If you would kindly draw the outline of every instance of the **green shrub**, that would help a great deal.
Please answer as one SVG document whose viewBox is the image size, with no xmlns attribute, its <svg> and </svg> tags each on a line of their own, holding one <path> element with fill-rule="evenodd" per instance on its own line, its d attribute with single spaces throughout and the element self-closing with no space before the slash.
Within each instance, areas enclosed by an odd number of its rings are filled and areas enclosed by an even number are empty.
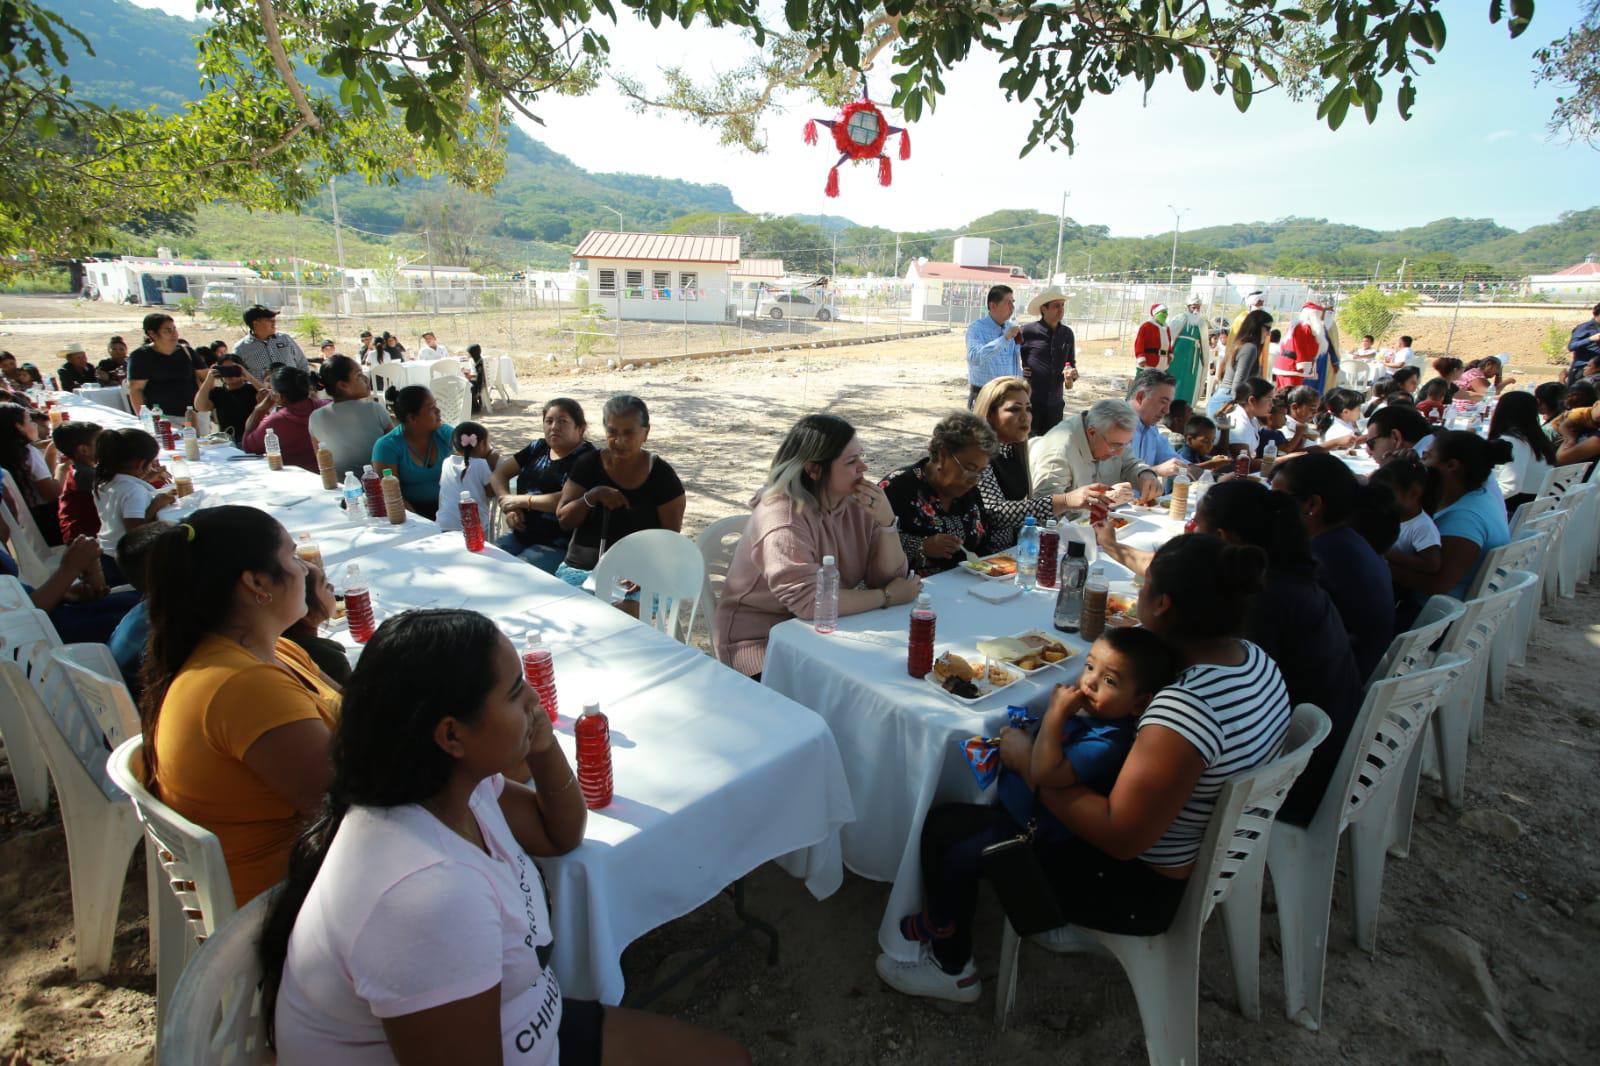
<svg viewBox="0 0 1600 1066">
<path fill-rule="evenodd" d="M 318 344 L 325 333 L 324 322 L 315 312 L 308 311 L 301 314 L 296 321 L 296 332 L 307 340 L 308 346 Z"/>
<path fill-rule="evenodd" d="M 1568 351 L 1569 332 L 1562 326 L 1557 324 L 1549 324 L 1540 343 L 1540 348 L 1549 363 L 1561 366 L 1568 366 L 1572 360 L 1572 353 Z"/>
<path fill-rule="evenodd" d="M 1338 319 L 1340 331 L 1345 336 L 1358 338 L 1369 334 L 1380 342 L 1388 334 L 1401 314 L 1416 304 L 1417 298 L 1415 293 L 1407 291 L 1385 293 L 1373 286 L 1367 286 L 1344 300 L 1338 305 Z"/>
</svg>

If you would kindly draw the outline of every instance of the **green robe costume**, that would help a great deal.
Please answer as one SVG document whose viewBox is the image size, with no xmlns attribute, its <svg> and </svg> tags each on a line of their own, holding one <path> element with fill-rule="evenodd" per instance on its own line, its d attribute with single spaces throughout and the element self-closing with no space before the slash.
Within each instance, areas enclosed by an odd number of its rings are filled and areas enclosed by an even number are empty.
<svg viewBox="0 0 1600 1066">
<path fill-rule="evenodd" d="M 1177 380 L 1174 402 L 1183 402 L 1193 406 L 1195 402 L 1199 381 L 1204 368 L 1204 336 L 1202 331 L 1203 319 L 1185 312 L 1180 321 L 1170 322 L 1174 332 L 1171 361 L 1169 371 Z"/>
</svg>

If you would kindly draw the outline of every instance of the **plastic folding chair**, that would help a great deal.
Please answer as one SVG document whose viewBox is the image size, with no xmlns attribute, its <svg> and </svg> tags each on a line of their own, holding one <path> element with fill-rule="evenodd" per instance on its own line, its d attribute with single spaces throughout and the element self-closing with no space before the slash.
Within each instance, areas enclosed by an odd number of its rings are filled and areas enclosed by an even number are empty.
<svg viewBox="0 0 1600 1066">
<path fill-rule="evenodd" d="M 0 574 L 0 610 L 9 610 L 18 609 L 29 610 L 35 608 L 30 596 L 19 579 L 10 575 Z"/>
<path fill-rule="evenodd" d="M 1589 473 L 1589 463 L 1576 463 L 1557 467 L 1551 474 L 1545 490 L 1546 494 L 1562 496 L 1573 486 L 1583 482 Z"/>
<path fill-rule="evenodd" d="M 1431 664 L 1434 657 L 1433 646 L 1439 642 L 1451 624 L 1460 617 L 1465 608 L 1462 602 L 1449 596 L 1435 594 L 1424 605 L 1410 629 L 1396 635 L 1368 682 L 1368 687 L 1377 681 L 1406 675 Z"/>
<path fill-rule="evenodd" d="M 1207 918 L 1220 903 L 1237 915 L 1255 909 L 1249 924 L 1225 920 L 1230 952 L 1247 963 L 1258 955 L 1261 868 L 1278 808 L 1309 760 L 1313 750 L 1330 732 L 1330 722 L 1320 709 L 1306 703 L 1295 708 L 1282 754 L 1261 766 L 1233 775 L 1224 783 L 1176 916 L 1166 932 L 1148 937 L 1113 934 L 1071 925 L 1033 939 L 1052 952 L 1108 951 L 1119 961 L 1133 986 L 1151 1064 L 1196 1063 L 1198 1047 L 1198 977 L 1201 934 Z M 1003 1029 L 1015 999 L 1021 942 L 1008 921 L 1004 927 L 996 999 L 996 1022 Z M 1241 1008 L 1247 1016 L 1258 1016 L 1257 966 L 1234 964 Z"/>
<path fill-rule="evenodd" d="M 113 747 L 141 734 L 141 726 L 138 708 L 122 679 L 121 670 L 108 646 L 99 644 L 75 644 L 54 648 L 52 656 L 81 707 L 87 711 Z"/>
<path fill-rule="evenodd" d="M 169 1008 L 159 1028 L 158 1061 L 162 1066 L 256 1066 L 274 1061 L 265 1043 L 265 1023 L 259 986 L 262 976 L 257 947 L 275 889 L 264 892 L 215 928 L 178 979 Z"/>
<path fill-rule="evenodd" d="M 594 587 L 598 595 L 606 595 L 622 578 L 640 585 L 641 620 L 676 639 L 686 640 L 692 632 L 705 580 L 705 566 L 699 550 L 693 541 L 670 530 L 652 529 L 633 533 L 607 550 L 593 572 Z"/>
<path fill-rule="evenodd" d="M 1525 528 L 1527 522 L 1556 508 L 1561 503 L 1558 497 L 1541 494 L 1530 500 L 1519 505 L 1513 514 L 1510 523 L 1510 532 L 1514 536 Z"/>
<path fill-rule="evenodd" d="M 101 975 L 109 969 L 118 908 L 128 862 L 139 835 L 138 818 L 106 775 L 106 757 L 110 747 L 103 731 L 77 702 L 52 654 L 61 644 L 43 611 L 9 611 L 0 613 L 0 701 L 19 707 L 52 778 L 64 825 L 72 894 L 77 973 L 81 979 Z"/>
<path fill-rule="evenodd" d="M 1516 572 L 1542 573 L 1544 555 L 1550 542 L 1549 535 L 1541 530 L 1525 529 L 1513 535 L 1511 541 L 1487 554 L 1469 591 L 1468 600 L 1502 589 Z M 1527 644 L 1540 607 L 1540 589 L 1530 586 L 1519 601 L 1514 621 L 1502 629 L 1503 637 L 1497 644 L 1491 657 L 1490 674 L 1502 692 L 1506 667 L 1525 663 Z"/>
<path fill-rule="evenodd" d="M 11 531 L 10 540 L 22 581 L 35 587 L 42 585 L 54 575 L 64 546 L 50 547 L 42 536 L 30 510 L 12 497 L 9 489 L 0 493 L 0 504 L 4 509 L 4 518 Z"/>
<path fill-rule="evenodd" d="M 1564 598 L 1575 598 L 1578 582 L 1587 582 L 1589 572 L 1592 567 L 1593 553 L 1589 548 L 1589 530 L 1583 525 L 1586 520 L 1593 524 L 1592 510 L 1596 495 L 1600 493 L 1600 485 L 1592 483 L 1579 483 L 1569 487 L 1562 499 L 1562 507 L 1569 515 L 1556 565 L 1559 595 Z"/>
<path fill-rule="evenodd" d="M 1548 536 L 1548 542 L 1544 550 L 1539 570 L 1541 597 L 1542 605 L 1547 608 L 1554 606 L 1559 596 L 1560 562 L 1563 550 L 1563 544 L 1571 513 L 1563 508 L 1558 508 L 1530 521 L 1526 528 L 1530 531 L 1545 532 Z"/>
<path fill-rule="evenodd" d="M 454 425 L 468 418 L 470 414 L 471 388 L 465 378 L 460 375 L 458 368 L 443 367 L 444 373 L 440 374 L 440 367 L 435 367 L 429 386 L 440 409 L 441 417 L 446 425 Z"/>
<path fill-rule="evenodd" d="M 1350 874 L 1356 943 L 1364 950 L 1374 952 L 1385 856 L 1396 802 L 1408 784 L 1404 769 L 1433 712 L 1469 664 L 1462 656 L 1440 654 L 1427 669 L 1377 682 L 1367 692 L 1329 786 L 1308 827 L 1279 822 L 1271 833 L 1266 859 L 1277 901 L 1284 972 L 1287 1017 L 1312 1030 L 1321 1028 L 1324 969 L 1335 869 L 1341 836 L 1350 828 Z M 1224 914 L 1230 923 L 1259 922 L 1259 906 L 1245 906 L 1242 893 L 1239 904 L 1224 904 Z M 1256 959 L 1233 955 L 1235 971 Z"/>
<path fill-rule="evenodd" d="M 136 734 L 119 745 L 109 757 L 107 771 L 112 780 L 130 799 L 145 833 L 153 880 L 164 882 L 164 888 L 152 887 L 161 903 L 153 909 L 152 922 L 157 924 L 158 1026 L 170 1005 L 174 988 L 193 951 L 236 911 L 234 892 L 220 843 L 214 834 L 182 817 L 151 794 L 144 784 L 143 738 Z M 101 679 L 103 685 L 119 684 L 106 677 Z"/>
<path fill-rule="evenodd" d="M 716 646 L 715 613 L 738 543 L 742 538 L 749 521 L 749 515 L 736 515 L 715 521 L 700 533 L 694 541 L 701 554 L 705 569 L 701 609 L 704 613 L 714 652 L 718 650 Z"/>
</svg>

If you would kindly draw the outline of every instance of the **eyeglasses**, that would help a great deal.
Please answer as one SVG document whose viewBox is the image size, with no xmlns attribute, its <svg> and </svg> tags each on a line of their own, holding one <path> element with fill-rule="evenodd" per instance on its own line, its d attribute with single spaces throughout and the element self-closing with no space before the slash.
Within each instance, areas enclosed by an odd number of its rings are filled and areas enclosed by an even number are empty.
<svg viewBox="0 0 1600 1066">
<path fill-rule="evenodd" d="M 977 481 L 981 479 L 984 468 L 970 466 L 962 461 L 957 457 L 952 455 L 948 457 L 960 470 L 965 477 L 969 480 Z"/>
</svg>

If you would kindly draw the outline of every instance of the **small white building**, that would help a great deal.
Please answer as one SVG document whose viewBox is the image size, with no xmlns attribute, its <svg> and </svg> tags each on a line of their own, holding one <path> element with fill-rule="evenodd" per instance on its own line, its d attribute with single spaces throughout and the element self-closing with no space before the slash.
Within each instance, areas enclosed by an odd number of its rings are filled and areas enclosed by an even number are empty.
<svg viewBox="0 0 1600 1066">
<path fill-rule="evenodd" d="M 110 259 L 88 259 L 83 262 L 84 290 L 90 298 L 113 303 L 134 303 L 146 305 L 174 305 L 188 296 L 202 303 L 208 287 L 213 286 L 232 291 L 244 282 L 261 279 L 258 272 L 242 262 L 177 258 L 163 249 L 157 257 L 121 256 Z"/>
<path fill-rule="evenodd" d="M 741 265 L 739 236 L 709 236 L 603 231 L 591 231 L 572 253 L 580 272 L 586 276 L 590 301 L 601 305 L 618 320 L 696 322 L 722 322 L 729 316 L 732 275 Z"/>
<path fill-rule="evenodd" d="M 1306 282 L 1287 278 L 1259 274 L 1211 272 L 1191 275 L 1188 290 L 1199 294 L 1208 313 L 1232 319 L 1243 307 L 1244 298 L 1252 292 L 1261 291 L 1266 297 L 1266 308 L 1278 317 L 1287 316 L 1291 321 L 1311 296 L 1311 289 Z M 1187 297 L 1186 293 L 1174 299 Z"/>
<path fill-rule="evenodd" d="M 1528 295 L 1544 295 L 1555 299 L 1587 302 L 1600 299 L 1600 262 L 1594 254 L 1585 257 L 1584 261 L 1552 274 L 1529 276 L 1525 287 Z"/>
<path fill-rule="evenodd" d="M 990 240 L 984 238 L 961 237 L 953 241 L 954 262 L 940 262 L 922 258 L 911 261 L 904 280 L 910 289 L 910 318 L 922 321 L 969 322 L 987 311 L 987 295 L 989 288 L 996 284 L 1007 284 L 1017 292 L 1019 309 L 1026 304 L 1022 288 L 1035 285 L 1021 267 L 988 264 Z"/>
</svg>

